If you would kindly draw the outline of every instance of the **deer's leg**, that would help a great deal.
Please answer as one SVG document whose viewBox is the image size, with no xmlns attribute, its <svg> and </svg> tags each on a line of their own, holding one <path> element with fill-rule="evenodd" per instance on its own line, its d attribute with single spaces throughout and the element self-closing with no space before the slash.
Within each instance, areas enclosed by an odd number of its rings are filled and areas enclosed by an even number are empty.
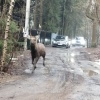
<svg viewBox="0 0 100 100">
<path fill-rule="evenodd" d="M 40 57 L 36 57 L 34 60 L 34 67 L 33 65 L 35 71 L 36 68 L 36 63 L 38 62 L 39 58 Z"/>
<path fill-rule="evenodd" d="M 34 64 L 34 59 L 32 59 L 32 64 Z"/>
<path fill-rule="evenodd" d="M 43 56 L 43 66 L 45 66 L 45 56 Z"/>
<path fill-rule="evenodd" d="M 34 58 L 32 54 L 32 51 L 31 54 L 32 64 L 34 64 Z"/>
</svg>

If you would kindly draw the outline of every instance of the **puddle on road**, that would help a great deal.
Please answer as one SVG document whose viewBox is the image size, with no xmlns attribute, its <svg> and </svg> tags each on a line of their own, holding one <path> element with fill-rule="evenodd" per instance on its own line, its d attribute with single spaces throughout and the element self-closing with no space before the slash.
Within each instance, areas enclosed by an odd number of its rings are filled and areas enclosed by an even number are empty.
<svg viewBox="0 0 100 100">
<path fill-rule="evenodd" d="M 76 56 L 81 55 L 81 53 L 79 52 L 71 52 L 69 51 L 67 55 L 67 61 L 70 63 L 74 64 L 75 63 L 77 59 Z M 83 72 L 85 74 L 91 77 L 92 76 L 100 74 L 99 70 L 93 69 L 85 69 L 81 68 L 81 69 Z M 99 60 L 94 63 L 96 63 L 100 64 L 100 60 Z"/>
<path fill-rule="evenodd" d="M 73 63 L 75 63 L 75 59 L 74 58 L 70 58 L 70 62 Z"/>
<path fill-rule="evenodd" d="M 97 70 L 92 71 L 94 70 L 84 70 L 82 69 L 84 73 L 91 77 L 92 76 L 100 74 L 99 73 Z"/>
<path fill-rule="evenodd" d="M 100 59 L 96 60 L 95 59 L 95 63 L 99 65 L 100 65 Z"/>
<path fill-rule="evenodd" d="M 67 62 L 71 63 L 75 63 L 76 58 L 75 57 L 81 54 L 79 53 L 81 52 L 71 52 L 73 53 L 69 52 L 67 54 Z"/>
<path fill-rule="evenodd" d="M 71 57 L 75 57 L 75 53 L 71 53 Z"/>
<path fill-rule="evenodd" d="M 71 52 L 73 53 L 69 52 L 67 61 L 70 63 L 74 63 L 73 64 L 75 63 L 77 59 L 76 56 L 81 55 L 80 52 Z M 86 70 L 81 68 L 81 69 L 83 72 L 84 73 L 89 76 L 91 77 L 92 76 L 100 74 L 99 70 L 95 69 L 86 69 Z M 100 59 L 98 60 L 96 60 L 95 63 L 100 65 Z"/>
</svg>

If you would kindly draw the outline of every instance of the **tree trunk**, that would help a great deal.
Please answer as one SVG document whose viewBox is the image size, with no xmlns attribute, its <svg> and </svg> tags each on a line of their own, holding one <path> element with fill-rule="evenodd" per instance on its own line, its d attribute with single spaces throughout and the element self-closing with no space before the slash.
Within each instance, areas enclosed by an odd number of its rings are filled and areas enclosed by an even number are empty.
<svg viewBox="0 0 100 100">
<path fill-rule="evenodd" d="M 92 47 L 96 47 L 97 45 L 97 38 L 96 37 L 97 33 L 96 35 L 97 31 L 97 20 L 95 20 L 93 21 L 93 25 L 92 38 Z"/>
<path fill-rule="evenodd" d="M 62 26 L 62 34 L 65 35 L 64 31 L 65 29 L 65 0 L 63 0 L 63 13 Z"/>
<path fill-rule="evenodd" d="M 97 32 L 97 27 L 98 29 L 97 25 L 99 24 L 100 18 L 100 13 L 99 15 L 100 11 L 100 1 L 96 0 L 98 1 L 92 0 L 90 0 L 89 5 L 87 8 L 86 13 L 87 17 L 93 21 L 93 25 L 92 38 L 92 45 L 90 46 L 95 47 L 97 46 L 97 38 L 96 37 L 98 33 Z"/>
<path fill-rule="evenodd" d="M 43 13 L 43 0 L 40 0 L 40 16 L 39 23 L 41 27 L 39 27 L 42 31 L 42 21 L 43 15 L 42 17 Z"/>
<path fill-rule="evenodd" d="M 4 40 L 3 51 L 1 63 L 2 64 L 1 71 L 3 70 L 3 66 L 5 65 L 5 61 L 7 50 L 7 41 L 8 43 L 7 39 L 8 41 L 8 36 L 10 23 L 12 13 L 15 1 L 16 0 L 11 0 L 10 6 L 9 9 L 7 21 L 6 25 L 5 34 Z"/>
<path fill-rule="evenodd" d="M 6 13 L 7 9 L 7 0 L 2 1 L 4 2 L 2 10 L 1 18 L 5 18 Z"/>
<path fill-rule="evenodd" d="M 34 15 L 34 29 L 36 29 L 36 28 L 37 24 L 36 26 L 37 20 L 37 3 L 38 5 L 37 0 L 35 0 L 35 4 Z"/>
</svg>

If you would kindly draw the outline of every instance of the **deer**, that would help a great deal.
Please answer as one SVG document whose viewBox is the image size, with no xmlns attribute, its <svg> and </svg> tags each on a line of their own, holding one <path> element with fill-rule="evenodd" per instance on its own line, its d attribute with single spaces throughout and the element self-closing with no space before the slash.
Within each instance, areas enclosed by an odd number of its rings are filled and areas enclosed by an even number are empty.
<svg viewBox="0 0 100 100">
<path fill-rule="evenodd" d="M 46 52 L 44 44 L 40 43 L 37 42 L 38 38 L 39 40 L 39 35 L 35 36 L 30 35 L 29 37 L 28 35 L 28 39 L 30 39 L 30 45 L 31 49 L 30 47 L 32 60 L 33 67 L 32 74 L 33 72 L 36 68 L 36 65 L 40 57 L 44 58 L 43 59 L 43 66 L 45 66 L 45 60 Z"/>
</svg>

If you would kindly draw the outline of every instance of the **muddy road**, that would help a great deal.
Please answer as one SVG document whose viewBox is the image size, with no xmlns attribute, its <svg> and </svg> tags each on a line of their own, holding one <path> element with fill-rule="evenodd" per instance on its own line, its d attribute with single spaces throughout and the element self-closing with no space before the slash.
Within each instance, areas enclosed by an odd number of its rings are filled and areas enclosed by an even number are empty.
<svg viewBox="0 0 100 100">
<path fill-rule="evenodd" d="M 100 67 L 99 62 L 95 62 L 89 61 L 86 59 L 86 55 L 84 56 L 85 51 L 82 51 L 76 48 L 64 49 L 66 48 L 57 48 L 47 47 L 46 49 L 47 53 L 46 60 L 46 65 L 44 68 L 42 65 L 42 57 L 39 61 L 37 65 L 37 67 L 33 74 L 31 74 L 32 65 L 31 64 L 30 53 L 29 51 L 29 56 L 25 55 L 28 59 L 25 66 L 27 70 L 23 70 L 23 74 L 22 78 L 12 82 L 8 82 L 7 84 L 0 85 L 0 100 L 100 100 Z"/>
</svg>

